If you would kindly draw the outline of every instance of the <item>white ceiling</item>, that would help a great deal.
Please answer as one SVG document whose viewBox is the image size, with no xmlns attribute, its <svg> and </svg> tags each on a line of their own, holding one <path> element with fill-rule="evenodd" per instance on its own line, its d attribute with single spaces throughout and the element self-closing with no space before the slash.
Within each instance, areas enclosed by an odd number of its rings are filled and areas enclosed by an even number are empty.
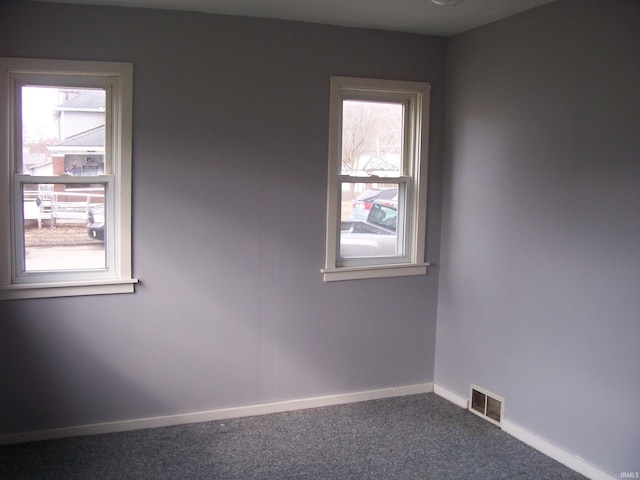
<svg viewBox="0 0 640 480">
<path fill-rule="evenodd" d="M 222 14 L 272 18 L 336 25 L 390 30 L 447 36 L 477 27 L 553 1 L 554 0 L 465 0 L 457 6 L 437 6 L 429 0 L 42 0 L 51 2 L 155 8 L 196 11 Z"/>
</svg>

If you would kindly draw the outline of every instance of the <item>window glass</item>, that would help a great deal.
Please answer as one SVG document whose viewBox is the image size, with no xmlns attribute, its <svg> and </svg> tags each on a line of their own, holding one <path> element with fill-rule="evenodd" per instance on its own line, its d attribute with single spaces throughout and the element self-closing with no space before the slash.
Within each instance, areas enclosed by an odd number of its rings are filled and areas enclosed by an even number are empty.
<svg viewBox="0 0 640 480">
<path fill-rule="evenodd" d="M 90 269 L 106 269 L 106 262 L 104 238 L 105 224 L 105 185 L 93 184 L 78 187 L 78 184 L 29 184 L 22 184 L 23 212 L 23 254 L 25 272 Z"/>
<path fill-rule="evenodd" d="M 356 176 L 398 176 L 402 171 L 403 121 L 403 104 L 366 101 L 344 100 L 343 105 L 342 132 L 342 162 L 341 173 Z"/>
<path fill-rule="evenodd" d="M 343 185 L 343 193 L 341 205 L 341 224 L 339 254 L 340 258 L 394 256 L 403 254 L 403 242 L 398 239 L 397 219 L 398 215 L 398 200 L 399 184 L 361 183 L 344 183 Z"/>
<path fill-rule="evenodd" d="M 23 85 L 20 90 L 22 152 L 20 169 L 23 174 L 35 177 L 56 177 L 63 175 L 78 177 L 96 177 L 105 173 L 105 160 L 106 90 L 98 88 Z M 23 244 L 21 272 L 105 269 L 106 265 L 104 238 L 104 209 L 105 185 L 84 183 L 22 183 L 23 211 Z"/>
<path fill-rule="evenodd" d="M 54 175 L 93 176 L 105 173 L 105 115 L 106 93 L 104 89 L 68 88 L 41 86 L 22 86 L 21 91 L 22 139 L 22 173 L 32 175 Z"/>
<path fill-rule="evenodd" d="M 341 221 L 366 221 L 372 207 L 376 201 L 391 200 L 397 200 L 398 194 L 398 184 L 392 183 L 382 183 L 378 182 L 364 183 L 360 182 L 358 183 L 342 182 Z"/>
</svg>

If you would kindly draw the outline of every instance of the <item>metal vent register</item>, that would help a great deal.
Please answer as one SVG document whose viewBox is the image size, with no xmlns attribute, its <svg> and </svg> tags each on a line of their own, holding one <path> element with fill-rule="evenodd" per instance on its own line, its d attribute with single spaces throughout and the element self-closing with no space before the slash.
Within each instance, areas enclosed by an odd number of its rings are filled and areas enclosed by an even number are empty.
<svg viewBox="0 0 640 480">
<path fill-rule="evenodd" d="M 501 426 L 501 422 L 504 410 L 504 398 L 501 397 L 471 383 L 471 389 L 469 406 L 469 410 L 474 413 L 499 426 Z"/>
</svg>

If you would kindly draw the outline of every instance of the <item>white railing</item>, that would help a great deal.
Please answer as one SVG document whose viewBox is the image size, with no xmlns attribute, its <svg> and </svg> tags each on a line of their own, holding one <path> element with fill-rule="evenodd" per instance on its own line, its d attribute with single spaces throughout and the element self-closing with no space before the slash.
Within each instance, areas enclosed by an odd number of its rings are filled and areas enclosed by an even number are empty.
<svg viewBox="0 0 640 480">
<path fill-rule="evenodd" d="M 28 192 L 24 191 L 24 220 L 35 219 L 38 221 L 38 228 L 42 228 L 42 220 L 52 220 L 51 226 L 55 226 L 56 222 L 61 219 L 78 220 L 86 221 L 90 207 L 104 201 L 104 194 L 94 193 L 68 192 L 44 192 L 40 191 Z"/>
</svg>

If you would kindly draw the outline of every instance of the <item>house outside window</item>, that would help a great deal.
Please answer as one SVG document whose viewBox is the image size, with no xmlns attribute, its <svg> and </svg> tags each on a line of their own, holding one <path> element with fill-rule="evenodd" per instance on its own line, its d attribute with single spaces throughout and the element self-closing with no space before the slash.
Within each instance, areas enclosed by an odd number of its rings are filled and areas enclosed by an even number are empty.
<svg viewBox="0 0 640 480">
<path fill-rule="evenodd" d="M 132 65 L 125 63 L 68 61 L 2 58 L 0 76 L 0 132 L 6 146 L 0 152 L 0 167 L 2 186 L 2 202 L 0 209 L 0 299 L 48 297 L 132 292 L 136 281 L 131 274 L 131 133 L 132 111 Z"/>
<path fill-rule="evenodd" d="M 429 83 L 343 77 L 331 77 L 326 256 L 323 272 L 325 281 L 426 274 L 428 265 L 424 260 L 425 242 L 428 130 L 430 88 Z"/>
</svg>

